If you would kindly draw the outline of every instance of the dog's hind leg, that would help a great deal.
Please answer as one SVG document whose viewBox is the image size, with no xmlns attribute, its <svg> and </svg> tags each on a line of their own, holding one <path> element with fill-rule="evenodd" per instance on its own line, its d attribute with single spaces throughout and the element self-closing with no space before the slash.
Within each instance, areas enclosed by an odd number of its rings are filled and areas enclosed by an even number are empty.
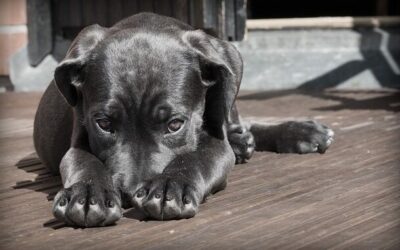
<svg viewBox="0 0 400 250">
<path fill-rule="evenodd" d="M 301 154 L 318 152 L 323 154 L 329 147 L 333 141 L 334 134 L 333 130 L 324 125 L 314 121 L 290 121 L 279 124 L 261 124 L 246 122 L 242 122 L 235 105 L 231 113 L 231 121 L 228 126 L 228 139 L 236 157 L 236 164 L 240 164 L 245 162 L 250 159 L 254 151 L 268 151 L 280 153 L 296 153 Z"/>
<path fill-rule="evenodd" d="M 254 152 L 255 148 L 255 142 L 253 134 L 249 131 L 248 127 L 242 121 L 239 115 L 235 103 L 231 112 L 231 120 L 229 124 L 227 129 L 228 139 L 233 150 L 235 154 L 236 164 L 240 164 L 244 163 L 251 158 Z"/>
<path fill-rule="evenodd" d="M 59 173 L 59 165 L 62 158 L 69 148 L 70 146 L 73 122 L 73 117 L 72 108 L 68 105 L 55 86 L 54 82 L 52 82 L 43 95 L 36 113 L 34 124 L 34 132 L 33 136 L 36 152 L 43 163 L 53 174 L 58 175 Z"/>
<path fill-rule="evenodd" d="M 250 124 L 249 129 L 255 138 L 256 151 L 270 151 L 280 153 L 297 153 L 301 154 L 318 152 L 319 153 L 324 153 L 332 143 L 334 134 L 333 130 L 322 124 L 312 121 L 288 121 L 277 125 L 255 124 Z"/>
</svg>

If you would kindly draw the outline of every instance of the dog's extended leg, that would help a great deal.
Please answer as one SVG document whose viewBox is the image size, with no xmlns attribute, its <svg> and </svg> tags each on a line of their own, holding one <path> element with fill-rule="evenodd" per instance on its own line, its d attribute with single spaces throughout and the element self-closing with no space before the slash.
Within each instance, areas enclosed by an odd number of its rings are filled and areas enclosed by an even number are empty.
<svg viewBox="0 0 400 250">
<path fill-rule="evenodd" d="M 61 161 L 60 170 L 64 188 L 55 196 L 53 207 L 53 212 L 55 217 L 71 225 L 88 227 L 97 226 L 103 226 L 112 224 L 121 217 L 121 201 L 120 194 L 115 189 L 110 175 L 101 161 L 91 154 L 82 149 L 71 147 Z"/>
<path fill-rule="evenodd" d="M 164 170 L 163 173 L 150 180 L 141 183 L 138 190 L 132 193 L 132 203 L 136 207 L 152 218 L 163 220 L 193 217 L 196 213 L 200 204 L 209 194 L 221 190 L 226 184 L 226 177 L 230 170 L 234 165 L 234 155 L 227 141 L 213 138 L 207 135 L 202 138 L 199 144 L 203 147 L 197 151 L 177 156 Z"/>
<path fill-rule="evenodd" d="M 254 136 L 255 139 L 256 151 L 270 151 L 280 153 L 297 153 L 301 154 L 318 152 L 323 153 L 326 151 L 333 141 L 334 134 L 333 130 L 324 125 L 321 124 L 314 121 L 289 121 L 277 125 L 251 124 L 249 129 Z"/>
<path fill-rule="evenodd" d="M 56 174 L 61 174 L 64 188 L 54 197 L 53 210 L 55 217 L 71 225 L 87 227 L 90 226 L 103 226 L 113 223 L 121 217 L 121 211 L 120 207 L 121 203 L 120 194 L 115 189 L 110 175 L 101 161 L 92 154 L 88 152 L 86 132 L 82 132 L 81 124 L 74 117 L 71 107 L 66 103 L 53 83 L 51 83 L 43 96 L 35 118 L 35 127 L 34 138 L 36 150 L 41 159 L 50 170 Z M 74 127 L 74 132 L 72 135 L 72 127 Z M 71 148 L 71 136 L 73 145 Z"/>
</svg>

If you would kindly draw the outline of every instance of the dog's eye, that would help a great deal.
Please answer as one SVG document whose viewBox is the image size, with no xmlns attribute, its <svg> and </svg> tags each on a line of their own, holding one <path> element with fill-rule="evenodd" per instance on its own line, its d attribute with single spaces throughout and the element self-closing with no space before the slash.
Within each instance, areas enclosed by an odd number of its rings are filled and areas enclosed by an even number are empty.
<svg viewBox="0 0 400 250">
<path fill-rule="evenodd" d="M 111 123 L 108 119 L 97 119 L 96 122 L 101 129 L 107 132 L 112 132 L 112 128 Z"/>
<path fill-rule="evenodd" d="M 168 131 L 171 133 L 176 132 L 180 130 L 184 123 L 184 121 L 179 119 L 173 119 L 175 120 L 171 120 L 168 124 Z"/>
</svg>

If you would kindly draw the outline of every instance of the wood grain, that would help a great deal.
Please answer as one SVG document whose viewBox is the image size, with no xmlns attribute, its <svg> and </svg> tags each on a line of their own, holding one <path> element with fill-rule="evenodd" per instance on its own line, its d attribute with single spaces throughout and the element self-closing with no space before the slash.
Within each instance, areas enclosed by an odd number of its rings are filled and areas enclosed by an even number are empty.
<svg viewBox="0 0 400 250">
<path fill-rule="evenodd" d="M 290 119 L 315 119 L 333 128 L 336 133 L 336 141 L 324 155 L 298 155 L 266 153 L 257 152 L 248 164 L 236 166 L 230 175 L 227 189 L 209 198 L 207 202 L 201 205 L 200 212 L 194 219 L 173 221 L 142 221 L 134 209 L 125 211 L 124 216 L 115 226 L 105 228 L 73 229 L 53 219 L 51 212 L 51 200 L 60 187 L 60 179 L 51 175 L 35 156 L 32 140 L 32 124 L 35 110 L 41 93 L 10 93 L 0 94 L 0 249 L 140 249 L 270 249 L 400 249 L 400 243 L 400 97 L 399 93 L 387 90 L 377 91 L 331 91 L 312 93 L 291 91 L 247 93 L 241 93 L 238 100 L 240 110 L 245 119 L 261 122 L 275 122 Z"/>
</svg>

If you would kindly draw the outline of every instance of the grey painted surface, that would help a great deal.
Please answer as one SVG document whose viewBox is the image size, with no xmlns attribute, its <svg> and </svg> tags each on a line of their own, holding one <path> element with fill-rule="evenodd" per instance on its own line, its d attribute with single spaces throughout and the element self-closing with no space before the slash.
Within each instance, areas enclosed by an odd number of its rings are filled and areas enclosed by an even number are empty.
<svg viewBox="0 0 400 250">
<path fill-rule="evenodd" d="M 400 29 L 385 30 L 381 29 L 361 29 L 357 30 L 345 29 L 320 30 L 315 29 L 301 30 L 250 31 L 246 41 L 235 43 L 242 54 L 244 62 L 244 74 L 241 89 L 256 90 L 285 89 L 298 87 L 310 89 L 322 89 L 327 87 L 348 88 L 374 88 L 387 87 L 400 88 Z"/>
<path fill-rule="evenodd" d="M 27 48 L 25 47 L 12 56 L 10 60 L 10 77 L 11 81 L 14 86 L 15 91 L 40 91 L 44 90 L 51 81 L 53 79 L 54 71 L 58 63 L 52 55 L 47 55 L 38 66 L 35 67 L 31 66 L 29 62 Z"/>
<path fill-rule="evenodd" d="M 396 29 L 360 29 L 356 30 L 344 29 L 318 30 L 320 29 L 292 30 L 249 31 L 246 40 L 235 44 L 243 55 L 244 63 L 244 73 L 242 89 L 251 90 L 262 90 L 287 89 L 299 87 L 307 89 L 321 89 L 330 87 L 343 88 L 379 88 L 383 87 L 400 88 L 400 28 Z M 53 50 L 53 56 L 49 56 L 36 68 L 31 67 L 27 60 L 26 50 L 22 50 L 11 59 L 11 79 L 17 91 L 43 90 L 51 80 L 57 61 L 61 60 L 70 42 L 58 39 Z"/>
</svg>

